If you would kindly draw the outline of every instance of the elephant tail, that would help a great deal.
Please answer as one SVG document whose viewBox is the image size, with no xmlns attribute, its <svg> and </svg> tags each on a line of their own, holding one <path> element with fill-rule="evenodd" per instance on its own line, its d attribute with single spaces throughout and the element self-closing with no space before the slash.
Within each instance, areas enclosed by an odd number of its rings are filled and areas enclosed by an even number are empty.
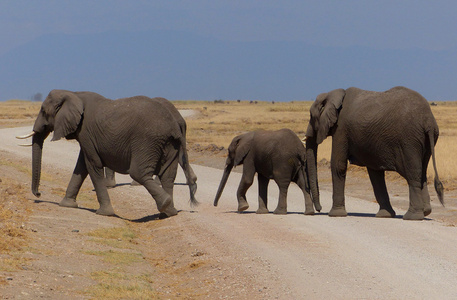
<svg viewBox="0 0 457 300">
<path fill-rule="evenodd" d="M 434 130 L 430 130 L 428 134 L 429 135 L 429 139 L 432 158 L 433 167 L 435 172 L 434 186 L 438 196 L 439 200 L 444 207 L 444 187 L 442 183 L 439 178 L 436 165 L 435 152 L 435 132 Z"/>
</svg>

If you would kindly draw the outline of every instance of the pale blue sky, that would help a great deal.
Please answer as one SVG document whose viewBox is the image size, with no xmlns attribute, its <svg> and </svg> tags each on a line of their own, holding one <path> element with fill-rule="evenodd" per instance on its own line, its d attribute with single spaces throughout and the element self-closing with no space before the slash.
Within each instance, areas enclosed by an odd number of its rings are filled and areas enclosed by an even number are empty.
<svg viewBox="0 0 457 300">
<path fill-rule="evenodd" d="M 187 31 L 205 36 L 234 41 L 262 41 L 269 40 L 304 41 L 314 45 L 327 46 L 366 46 L 379 49 L 418 48 L 439 50 L 457 47 L 457 2 L 450 0 L 436 0 L 432 1 L 416 0 L 351 0 L 287 1 L 267 0 L 257 1 L 249 0 L 217 1 L 211 0 L 163 1 L 81 0 L 76 1 L 54 0 L 5 0 L 0 2 L 0 54 L 40 36 L 51 33 L 98 33 L 112 30 L 141 31 L 155 29 L 166 29 Z"/>
<path fill-rule="evenodd" d="M 152 96 L 159 95 L 173 99 L 283 99 L 281 101 L 314 97 L 327 89 L 355 86 L 376 90 L 384 90 L 396 85 L 405 85 L 418 91 L 432 100 L 457 100 L 457 77 L 454 73 L 457 67 L 457 3 L 453 0 L 344 0 L 322 0 L 316 1 L 296 0 L 234 0 L 230 1 L 196 0 L 157 1 L 87 0 L 2 0 L 0 4 L 0 76 L 0 101 L 14 97 L 24 98 L 39 91 L 46 95 L 50 88 L 91 89 L 114 97 L 142 93 Z M 73 74 L 76 78 L 64 77 L 58 65 L 46 74 L 38 72 L 52 64 L 56 53 L 40 52 L 40 58 L 24 67 L 20 63 L 31 57 L 30 48 L 27 54 L 23 49 L 33 45 L 43 46 L 50 34 L 59 34 L 62 41 L 72 41 L 71 36 L 66 39 L 60 35 L 90 35 L 99 34 L 102 39 L 110 32 L 136 33 L 167 30 L 186 33 L 195 40 L 197 36 L 214 46 L 210 39 L 216 39 L 239 52 L 230 61 L 224 58 L 231 52 L 212 53 L 211 66 L 205 69 L 190 65 L 185 71 L 194 74 L 193 83 L 166 73 L 162 83 L 154 78 L 154 64 L 149 64 L 151 75 L 145 70 L 140 79 L 132 78 L 135 74 L 117 68 L 115 73 L 103 73 L 113 62 L 97 66 L 100 77 L 83 80 L 81 73 Z M 259 53 L 258 60 L 243 56 L 242 47 L 259 47 L 248 42 L 274 42 L 273 50 L 263 53 L 257 49 L 252 53 Z M 139 46 L 137 57 L 147 57 L 164 50 Z M 184 44 L 171 59 L 176 61 L 189 57 Z M 280 59 L 276 60 L 274 49 L 282 49 L 279 54 L 293 55 L 293 59 L 282 63 Z M 307 49 L 304 45 L 315 47 L 306 57 L 287 49 Z M 85 72 L 80 65 L 82 60 L 74 53 L 68 64 L 73 62 L 80 72 Z M 124 74 L 125 88 L 115 81 L 117 74 Z M 253 72 L 242 78 L 237 78 L 236 69 Z M 317 69 L 323 65 L 332 70 L 332 77 Z M 268 75 L 262 70 L 263 58 L 268 65 Z M 32 69 L 37 72 L 23 77 L 24 70 Z M 162 66 L 170 72 L 176 71 L 168 68 L 170 64 Z M 201 57 L 191 56 L 197 61 L 201 63 Z M 118 57 L 127 62 L 131 57 Z M 206 49 L 200 44 L 197 52 Z M 330 53 L 341 54 L 341 59 Z M 130 75 L 132 82 L 126 82 Z M 231 68 L 233 73 L 225 72 Z M 101 48 L 89 50 L 93 52 Z"/>
</svg>

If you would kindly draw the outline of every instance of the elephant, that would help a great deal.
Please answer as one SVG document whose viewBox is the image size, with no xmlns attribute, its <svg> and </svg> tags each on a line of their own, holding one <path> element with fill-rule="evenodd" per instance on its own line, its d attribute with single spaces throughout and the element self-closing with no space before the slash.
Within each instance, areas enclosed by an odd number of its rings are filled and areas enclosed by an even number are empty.
<svg viewBox="0 0 457 300">
<path fill-rule="evenodd" d="M 181 146 L 179 153 L 179 164 L 184 171 L 184 161 L 188 161 L 188 158 L 186 146 L 186 138 L 187 126 L 186 122 L 182 116 L 173 104 L 168 100 L 164 98 L 160 97 L 155 97 L 150 100 L 156 102 L 161 105 L 168 110 L 178 124 L 181 131 L 183 135 L 184 142 Z M 115 176 L 115 172 L 108 168 L 105 168 L 105 178 L 107 187 L 111 188 L 116 185 Z M 197 177 L 189 163 L 189 171 L 194 183 L 197 181 Z M 138 185 L 137 181 L 133 181 L 131 185 Z"/>
<path fill-rule="evenodd" d="M 52 90 L 43 103 L 34 124 L 33 131 L 29 136 L 33 136 L 32 143 L 32 193 L 38 197 L 41 171 L 41 160 L 43 143 L 49 134 L 54 131 L 52 141 L 64 138 L 77 140 L 80 146 L 79 156 L 64 197 L 59 205 L 65 207 L 77 207 L 76 198 L 84 179 L 89 175 L 94 186 L 100 207 L 95 213 L 109 216 L 115 214 L 107 191 L 104 176 L 104 167 L 123 174 L 128 174 L 146 188 L 156 202 L 160 219 L 178 214 L 173 201 L 173 188 L 181 149 L 185 148 L 185 136 L 169 110 L 159 103 L 144 96 L 138 96 L 115 100 L 111 100 L 92 92 L 73 92 L 65 90 Z M 199 204 L 195 197 L 196 185 L 191 175 L 188 160 L 184 158 L 183 162 L 186 178 L 189 183 L 191 205 Z M 153 175 L 157 175 L 161 181 L 162 187 L 153 180 Z"/>
<path fill-rule="evenodd" d="M 233 167 L 243 164 L 243 171 L 241 181 L 237 190 L 238 208 L 239 213 L 249 208 L 246 198 L 246 192 L 252 184 L 255 174 L 258 173 L 259 191 L 259 206 L 256 213 L 261 214 L 269 213 L 267 206 L 267 193 L 269 181 L 271 179 L 275 180 L 279 188 L 280 193 L 277 207 L 274 211 L 275 214 L 287 214 L 287 193 L 290 182 L 295 182 L 303 192 L 305 200 L 305 215 L 314 215 L 313 203 L 318 212 L 322 209 L 318 199 L 313 202 L 309 193 L 305 159 L 306 154 L 304 145 L 295 133 L 289 129 L 282 129 L 276 131 L 258 130 L 239 135 L 234 138 L 228 148 L 228 154 L 224 171 L 214 202 L 214 206 L 217 206 L 219 200 L 231 171 Z"/>
<path fill-rule="evenodd" d="M 347 168 L 347 162 L 367 168 L 376 199 L 380 207 L 375 217 L 395 217 L 396 213 L 391 205 L 385 182 L 385 171 L 395 171 L 405 178 L 409 187 L 409 208 L 402 218 L 406 220 L 421 220 L 431 213 L 430 196 L 428 191 L 426 171 L 431 155 L 435 172 L 435 189 L 441 202 L 444 206 L 443 193 L 444 189 L 437 172 L 434 149 L 439 135 L 439 129 L 427 100 L 417 92 L 407 88 L 399 86 L 383 92 L 368 91 L 353 87 L 346 89 L 338 89 L 318 95 L 310 109 L 310 119 L 306 133 L 306 152 L 311 194 L 315 199 L 319 197 L 317 170 L 317 148 L 327 136 L 332 136 L 331 169 L 333 192 L 333 204 L 328 216 L 347 216 L 344 191 Z"/>
</svg>

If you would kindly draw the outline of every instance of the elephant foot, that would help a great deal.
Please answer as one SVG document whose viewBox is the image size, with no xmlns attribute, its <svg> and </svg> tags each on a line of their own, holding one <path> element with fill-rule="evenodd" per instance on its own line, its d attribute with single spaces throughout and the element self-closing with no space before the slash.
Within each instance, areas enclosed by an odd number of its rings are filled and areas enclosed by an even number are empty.
<svg viewBox="0 0 457 300">
<path fill-rule="evenodd" d="M 307 215 L 314 215 L 315 213 L 314 209 L 305 209 L 305 210 L 304 214 Z"/>
<path fill-rule="evenodd" d="M 116 184 L 115 180 L 109 180 L 105 179 L 105 183 L 106 187 L 110 189 L 110 188 L 114 188 L 116 185 Z"/>
<path fill-rule="evenodd" d="M 246 200 L 242 199 L 240 201 L 239 199 L 238 208 L 238 212 L 241 212 L 247 210 L 249 207 L 249 205 Z"/>
<path fill-rule="evenodd" d="M 141 184 L 134 180 L 131 182 L 131 186 L 140 186 Z"/>
<path fill-rule="evenodd" d="M 273 213 L 275 214 L 282 215 L 286 215 L 287 213 L 287 209 L 281 208 L 276 208 Z"/>
<path fill-rule="evenodd" d="M 339 208 L 332 207 L 328 214 L 331 217 L 346 217 L 347 215 L 347 211 L 346 213 L 345 207 L 337 207 Z"/>
<path fill-rule="evenodd" d="M 110 205 L 105 205 L 102 207 L 101 205 L 100 207 L 96 212 L 96 214 L 107 216 L 114 216 L 115 214 L 113 207 Z"/>
<path fill-rule="evenodd" d="M 396 215 L 395 211 L 389 211 L 385 209 L 380 209 L 376 215 L 376 217 L 381 218 L 394 218 Z"/>
<path fill-rule="evenodd" d="M 168 216 L 172 216 L 177 214 L 177 210 L 175 209 L 172 197 L 165 193 L 166 196 L 162 203 L 162 201 L 158 201 L 156 200 L 157 207 L 160 213 L 164 213 L 168 215 Z"/>
<path fill-rule="evenodd" d="M 64 197 L 59 204 L 59 206 L 73 208 L 78 208 L 78 203 L 77 205 L 76 199 L 75 199 Z"/>
<path fill-rule="evenodd" d="M 269 212 L 270 211 L 266 208 L 258 208 L 258 211 L 257 209 L 256 214 L 268 214 Z"/>
<path fill-rule="evenodd" d="M 427 216 L 431 214 L 432 210 L 431 206 L 429 204 L 428 206 L 426 205 L 424 209 L 424 216 Z"/>
<path fill-rule="evenodd" d="M 409 210 L 408 210 L 406 214 L 403 217 L 404 220 L 423 220 L 425 216 L 424 213 L 425 212 L 413 212 Z"/>
<path fill-rule="evenodd" d="M 178 214 L 178 212 L 175 208 L 174 206 L 170 206 L 172 207 L 168 207 L 165 211 L 160 212 L 159 217 L 159 219 L 164 219 L 169 217 L 174 216 Z"/>
</svg>

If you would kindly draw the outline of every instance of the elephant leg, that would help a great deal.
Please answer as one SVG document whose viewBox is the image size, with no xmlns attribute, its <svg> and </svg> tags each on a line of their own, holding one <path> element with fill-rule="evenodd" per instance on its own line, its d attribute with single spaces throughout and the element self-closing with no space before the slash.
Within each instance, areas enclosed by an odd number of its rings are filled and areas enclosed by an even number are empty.
<svg viewBox="0 0 457 300">
<path fill-rule="evenodd" d="M 116 186 L 115 176 L 115 172 L 114 171 L 110 169 L 105 167 L 105 184 L 107 187 L 108 188 L 112 188 Z"/>
<path fill-rule="evenodd" d="M 424 203 L 422 195 L 422 190 L 419 186 L 415 186 L 411 184 L 409 184 L 409 197 L 410 201 L 408 210 L 403 217 L 404 220 L 423 220 L 425 216 L 424 211 Z"/>
<path fill-rule="evenodd" d="M 428 216 L 431 212 L 432 210 L 430 201 L 430 197 L 427 184 L 425 181 L 423 188 L 422 189 L 422 198 L 424 205 L 424 216 Z"/>
<path fill-rule="evenodd" d="M 176 215 L 177 215 L 177 211 L 174 206 L 172 196 L 165 191 L 154 179 L 153 181 L 152 174 L 151 176 L 147 176 L 140 178 L 133 178 L 146 188 L 155 201 L 158 209 L 160 213 L 160 218 L 170 217 Z"/>
<path fill-rule="evenodd" d="M 249 205 L 246 198 L 246 193 L 249 188 L 253 183 L 255 172 L 253 167 L 251 168 L 249 167 L 245 164 L 243 168 L 243 172 L 241 180 L 237 191 L 238 207 L 238 211 L 241 212 L 249 208 Z"/>
<path fill-rule="evenodd" d="M 88 174 L 88 172 L 84 158 L 84 154 L 80 151 L 77 162 L 70 181 L 67 187 L 65 196 L 58 205 L 65 207 L 77 208 L 78 206 L 76 200 L 76 198 L 83 183 Z"/>
<path fill-rule="evenodd" d="M 345 208 L 345 184 L 347 168 L 347 156 L 342 154 L 345 153 L 335 145 L 340 144 L 334 139 L 332 143 L 331 171 L 332 175 L 333 195 L 333 204 L 331 209 L 328 214 L 329 216 L 334 217 L 343 217 L 348 215 Z"/>
<path fill-rule="evenodd" d="M 255 212 L 258 214 L 265 214 L 269 213 L 267 206 L 268 200 L 268 189 L 269 179 L 266 177 L 260 174 L 258 174 L 258 179 L 259 197 L 258 202 L 259 200 L 259 207 L 257 211 Z"/>
<path fill-rule="evenodd" d="M 161 184 L 163 189 L 171 198 L 171 204 L 163 203 L 168 206 L 162 208 L 162 210 L 158 209 L 164 214 L 168 217 L 176 215 L 178 213 L 174 205 L 173 198 L 173 192 L 175 179 L 177 174 L 178 161 L 176 158 L 168 167 L 163 174 L 158 176 L 159 180 L 156 179 L 154 180 L 158 185 Z M 159 208 L 159 203 L 158 206 Z"/>
<path fill-rule="evenodd" d="M 428 151 L 427 152 L 422 162 L 422 175 L 421 179 L 422 185 L 422 198 L 424 205 L 424 216 L 428 216 L 431 212 L 432 210 L 430 200 L 430 195 L 428 190 L 427 181 L 427 171 L 429 162 L 431 155 L 431 151 L 426 150 Z"/>
<path fill-rule="evenodd" d="M 274 210 L 274 214 L 287 214 L 287 195 L 288 189 L 290 182 L 284 182 L 280 183 L 276 182 L 278 183 L 279 191 L 279 196 L 277 208 Z"/>
<path fill-rule="evenodd" d="M 404 168 L 402 176 L 407 180 L 409 188 L 409 208 L 403 217 L 404 220 L 423 220 L 426 214 L 431 213 L 430 198 L 428 192 L 426 174 L 428 164 L 430 157 L 430 152 L 424 153 L 425 158 L 420 159 L 422 155 L 417 155 L 418 151 L 405 153 L 404 152 L 405 160 L 409 162 L 408 166 Z"/>
<path fill-rule="evenodd" d="M 377 201 L 380 206 L 380 208 L 375 217 L 395 217 L 396 214 L 391 205 L 385 182 L 385 171 L 379 171 L 367 168 L 370 180 L 373 187 L 374 193 Z"/>
<path fill-rule="evenodd" d="M 104 173 L 104 167 L 97 167 L 90 165 L 86 158 L 86 165 L 88 168 L 89 174 L 95 189 L 98 201 L 100 206 L 96 213 L 101 215 L 110 216 L 115 215 L 110 199 L 105 182 Z"/>
</svg>

